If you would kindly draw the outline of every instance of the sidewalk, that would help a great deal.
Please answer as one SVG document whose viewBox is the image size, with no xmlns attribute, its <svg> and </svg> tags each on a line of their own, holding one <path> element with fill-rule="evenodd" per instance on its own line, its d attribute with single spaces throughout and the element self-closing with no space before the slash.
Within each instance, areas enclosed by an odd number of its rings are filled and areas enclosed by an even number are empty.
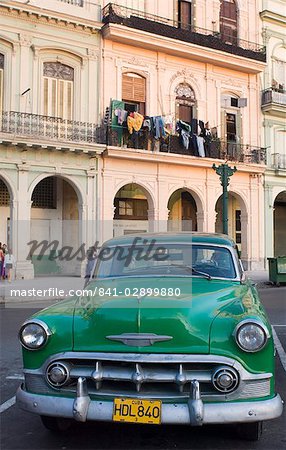
<svg viewBox="0 0 286 450">
<path fill-rule="evenodd" d="M 25 304 L 30 304 L 37 303 L 41 307 L 45 307 L 52 303 L 75 295 L 70 291 L 82 290 L 84 285 L 84 279 L 79 277 L 57 277 L 38 277 L 32 280 L 14 280 L 10 283 L 6 280 L 0 282 L 0 303 L 12 306 L 22 306 Z M 263 270 L 259 271 L 247 271 L 246 273 L 249 278 L 260 287 L 267 287 L 269 278 L 267 270 Z"/>
</svg>

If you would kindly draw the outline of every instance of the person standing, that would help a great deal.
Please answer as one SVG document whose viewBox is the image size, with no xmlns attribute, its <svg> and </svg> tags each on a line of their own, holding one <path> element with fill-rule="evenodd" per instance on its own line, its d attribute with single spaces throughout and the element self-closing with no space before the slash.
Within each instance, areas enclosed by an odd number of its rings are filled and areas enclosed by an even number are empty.
<svg viewBox="0 0 286 450">
<path fill-rule="evenodd" d="M 3 277 L 4 267 L 4 256 L 5 258 L 4 252 L 2 248 L 2 243 L 0 243 L 0 281 L 1 281 Z"/>
<path fill-rule="evenodd" d="M 5 253 L 4 262 L 5 274 L 7 277 L 9 283 L 11 283 L 12 274 L 13 272 L 14 262 L 14 258 L 12 254 L 8 248 L 8 250 L 6 254 Z"/>
</svg>

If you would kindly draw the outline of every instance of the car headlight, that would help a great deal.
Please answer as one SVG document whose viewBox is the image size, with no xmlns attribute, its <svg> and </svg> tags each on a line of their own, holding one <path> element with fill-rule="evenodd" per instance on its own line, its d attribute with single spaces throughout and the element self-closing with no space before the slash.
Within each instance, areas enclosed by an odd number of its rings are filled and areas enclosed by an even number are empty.
<svg viewBox="0 0 286 450">
<path fill-rule="evenodd" d="M 47 342 L 48 339 L 51 334 L 51 332 L 48 327 L 45 323 L 37 319 L 35 319 L 24 323 L 21 328 L 19 334 L 19 338 L 21 343 L 26 349 L 31 350 L 36 350 L 43 347 Z"/>
<path fill-rule="evenodd" d="M 260 322 L 255 320 L 247 319 L 247 320 L 240 322 L 235 329 L 234 336 L 239 347 L 243 350 L 247 352 L 255 352 L 261 350 L 266 344 L 269 337 L 269 333 L 266 327 Z"/>
</svg>

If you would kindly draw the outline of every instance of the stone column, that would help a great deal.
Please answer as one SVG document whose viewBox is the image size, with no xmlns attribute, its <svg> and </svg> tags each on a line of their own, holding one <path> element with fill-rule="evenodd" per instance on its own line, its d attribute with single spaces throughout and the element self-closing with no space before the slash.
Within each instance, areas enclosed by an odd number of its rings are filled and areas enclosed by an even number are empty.
<svg viewBox="0 0 286 450">
<path fill-rule="evenodd" d="M 24 163 L 18 165 L 18 191 L 16 204 L 17 216 L 14 222 L 15 229 L 13 233 L 15 233 L 16 241 L 16 272 L 15 274 L 17 279 L 30 279 L 34 278 L 34 270 L 32 262 L 28 258 L 30 247 L 28 244 L 30 240 L 30 229 L 31 223 L 30 219 L 31 215 L 31 200 L 28 194 L 28 180 L 29 166 Z"/>
</svg>

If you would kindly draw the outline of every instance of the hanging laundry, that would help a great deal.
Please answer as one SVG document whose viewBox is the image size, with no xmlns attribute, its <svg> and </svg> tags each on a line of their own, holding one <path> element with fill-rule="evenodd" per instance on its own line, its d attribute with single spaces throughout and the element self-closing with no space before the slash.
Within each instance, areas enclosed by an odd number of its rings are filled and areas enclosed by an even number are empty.
<svg viewBox="0 0 286 450">
<path fill-rule="evenodd" d="M 127 125 L 129 133 L 132 134 L 133 132 L 133 130 L 137 132 L 138 131 L 141 129 L 143 123 L 144 117 L 144 116 L 137 112 L 134 112 L 132 118 L 131 113 L 127 118 Z"/>
<path fill-rule="evenodd" d="M 118 125 L 122 125 L 126 120 L 127 118 L 128 112 L 123 109 L 119 108 L 117 108 L 114 112 L 117 117 L 118 121 Z"/>
<path fill-rule="evenodd" d="M 157 116 L 153 117 L 154 130 L 155 134 L 155 139 L 159 139 L 161 137 L 165 137 L 166 135 L 164 128 L 164 122 L 162 116 Z"/>
<path fill-rule="evenodd" d="M 198 152 L 200 157 L 205 157 L 204 142 L 204 138 L 201 136 L 196 136 L 198 148 Z"/>
</svg>

